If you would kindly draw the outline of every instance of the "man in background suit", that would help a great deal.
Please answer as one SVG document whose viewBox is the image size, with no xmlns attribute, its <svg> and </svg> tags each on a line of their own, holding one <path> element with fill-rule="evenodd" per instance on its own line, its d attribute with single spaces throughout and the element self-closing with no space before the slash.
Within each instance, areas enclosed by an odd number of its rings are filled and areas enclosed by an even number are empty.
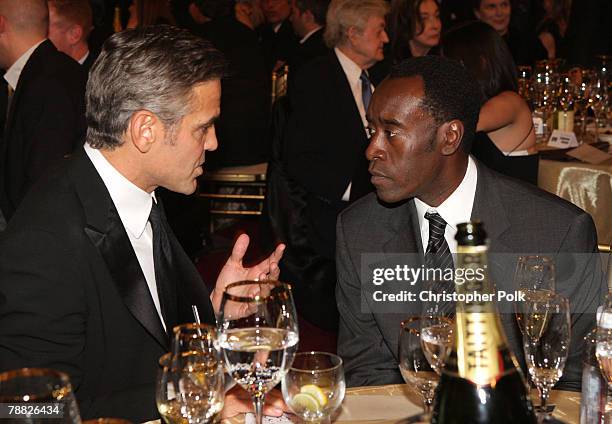
<svg viewBox="0 0 612 424">
<path fill-rule="evenodd" d="M 220 109 L 220 82 L 224 69 L 223 56 L 208 43 L 185 30 L 154 26 L 117 33 L 106 42 L 87 82 L 88 126 L 86 145 L 45 178 L 26 197 L 0 240 L 0 370 L 41 366 L 68 372 L 84 419 L 96 417 L 119 417 L 141 422 L 159 418 L 155 402 L 155 384 L 159 357 L 169 350 L 169 341 L 174 325 L 194 321 L 190 305 L 197 305 L 203 322 L 214 324 L 225 286 L 235 280 L 277 278 L 282 245 L 269 258 L 249 269 L 241 264 L 249 241 L 246 235 L 239 237 L 210 294 L 167 224 L 155 189 L 161 187 L 185 194 L 194 193 L 206 154 L 217 147 L 214 125 Z M 226 397 L 226 414 L 248 409 L 248 397 L 233 393 Z M 281 414 L 276 408 L 268 413 Z"/>
<path fill-rule="evenodd" d="M 49 8 L 49 38 L 58 50 L 68 55 L 81 64 L 87 75 L 96 57 L 90 50 L 88 44 L 88 39 L 93 27 L 92 10 L 89 0 L 47 0 Z"/>
<path fill-rule="evenodd" d="M 289 21 L 289 17 L 291 13 L 291 0 L 261 0 L 261 7 L 267 23 L 261 29 L 261 34 L 267 68 L 269 72 L 279 69 L 290 61 L 295 53 L 298 41 Z"/>
<path fill-rule="evenodd" d="M 329 0 L 294 0 L 291 14 L 289 18 L 295 33 L 300 39 L 294 55 L 289 64 L 290 79 L 292 78 L 301 66 L 315 58 L 330 53 L 323 39 L 323 35 Z"/>
<path fill-rule="evenodd" d="M 25 194 L 35 181 L 48 170 L 49 166 L 82 144 L 85 135 L 84 94 L 86 77 L 80 66 L 64 54 L 59 52 L 46 37 L 48 29 L 48 10 L 46 0 L 5 0 L 0 3 L 0 68 L 8 70 L 4 76 L 11 91 L 0 93 L 11 98 L 0 151 L 0 208 L 8 221 Z"/>
<path fill-rule="evenodd" d="M 398 338 L 400 320 L 421 312 L 419 301 L 396 304 L 375 302 L 368 292 L 372 276 L 362 275 L 368 267 L 368 254 L 380 253 L 388 257 L 398 253 L 406 254 L 412 268 L 423 266 L 423 253 L 443 252 L 437 246 L 447 245 L 446 251 L 456 252 L 455 232 L 458 224 L 472 220 L 482 220 L 489 239 L 489 273 L 498 287 L 513 290 L 511 279 L 516 265 L 515 254 L 542 253 L 557 256 L 556 291 L 569 298 L 572 309 L 572 339 L 561 385 L 566 388 L 578 389 L 581 381 L 583 338 L 595 324 L 594 313 L 606 290 L 598 261 L 596 233 L 591 216 L 570 203 L 534 187 L 498 174 L 478 163 L 468 154 L 475 131 L 480 105 L 479 86 L 460 64 L 436 55 L 406 60 L 395 67 L 390 76 L 377 89 L 368 110 L 368 119 L 371 137 L 366 153 L 370 165 L 369 169 L 376 192 L 361 199 L 340 215 L 337 228 L 338 284 L 336 290 L 340 319 L 338 350 L 344 361 L 349 386 L 401 383 L 402 379 L 398 369 Z M 513 312 L 500 314 L 510 348 L 521 362 L 523 358 L 522 340 Z M 408 283 L 388 282 L 399 290 L 407 289 Z M 494 253 L 504 253 L 497 262 L 490 260 Z"/>
<path fill-rule="evenodd" d="M 385 16 L 389 8 L 385 0 L 333 0 L 328 9 L 325 39 L 332 50 L 326 55 L 313 60 L 301 69 L 290 89 L 290 105 L 291 113 L 286 130 L 287 172 L 307 193 L 303 213 L 307 222 L 306 237 L 317 256 L 304 260 L 318 271 L 310 273 L 300 269 L 293 273 L 285 266 L 288 281 L 293 281 L 298 309 L 312 323 L 327 329 L 335 329 L 337 325 L 337 314 L 334 297 L 335 275 L 334 261 L 335 241 L 335 225 L 337 214 L 352 201 L 371 191 L 364 152 L 367 145 L 365 112 L 374 84 L 369 80 L 367 69 L 383 58 L 383 46 L 389 40 L 385 31 Z"/>
</svg>

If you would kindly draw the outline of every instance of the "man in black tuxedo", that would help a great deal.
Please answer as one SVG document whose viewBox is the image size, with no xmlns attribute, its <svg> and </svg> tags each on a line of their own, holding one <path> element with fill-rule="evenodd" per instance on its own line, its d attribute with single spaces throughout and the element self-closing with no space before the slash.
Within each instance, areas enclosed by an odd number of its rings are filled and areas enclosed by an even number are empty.
<svg viewBox="0 0 612 424">
<path fill-rule="evenodd" d="M 265 58 L 268 71 L 276 70 L 291 61 L 298 43 L 298 39 L 294 32 L 289 21 L 289 17 L 291 13 L 291 0 L 261 0 L 261 6 L 267 23 L 261 29 L 261 34 Z"/>
<path fill-rule="evenodd" d="M 214 125 L 220 111 L 220 81 L 224 68 L 222 55 L 208 43 L 185 30 L 155 26 L 117 33 L 108 40 L 93 67 L 87 84 L 88 125 L 86 145 L 47 176 L 28 194 L 0 240 L 0 370 L 44 366 L 69 373 L 83 418 L 120 417 L 140 422 L 158 418 L 154 390 L 159 357 L 169 350 L 169 335 L 176 324 L 194 321 L 190 305 L 197 305 L 203 322 L 214 324 L 224 288 L 230 282 L 247 279 L 276 278 L 283 247 L 279 246 L 268 259 L 249 269 L 241 265 L 249 241 L 246 235 L 239 237 L 210 294 L 166 222 L 156 191 L 160 187 L 185 194 L 194 193 L 206 153 L 217 147 Z M 227 399 L 228 413 L 244 410 L 244 405 L 231 393 Z"/>
<path fill-rule="evenodd" d="M 87 75 L 97 55 L 89 50 L 88 39 L 93 27 L 92 9 L 89 0 L 47 0 L 49 8 L 49 38 L 58 50 L 68 55 L 81 64 Z"/>
<path fill-rule="evenodd" d="M 533 186 L 494 172 L 469 156 L 480 109 L 480 90 L 476 81 L 458 62 L 436 56 L 425 56 L 407 60 L 395 66 L 390 75 L 378 88 L 367 111 L 371 137 L 366 153 L 376 192 L 365 196 L 345 210 L 338 218 L 337 247 L 338 281 L 336 293 L 340 317 L 338 352 L 343 357 L 348 386 L 395 384 L 403 381 L 398 368 L 398 343 L 400 322 L 408 317 L 421 314 L 420 294 L 426 291 L 421 282 L 392 281 L 377 287 L 372 284 L 370 269 L 388 261 L 383 267 L 398 265 L 413 269 L 426 265 L 429 254 L 456 253 L 457 242 L 454 238 L 459 223 L 481 220 L 488 237 L 489 255 L 488 272 L 497 288 L 508 291 L 517 289 L 512 279 L 518 255 L 542 254 L 554 257 L 556 268 L 555 291 L 569 299 L 572 315 L 572 334 L 567 362 L 559 386 L 579 391 L 582 372 L 582 358 L 585 346 L 584 337 L 595 325 L 594 312 L 602 302 L 606 287 L 598 257 L 596 232 L 592 217 L 572 204 Z M 509 348 L 524 366 L 522 339 L 514 314 L 514 305 L 499 301 L 501 321 Z M 413 288 L 415 300 L 403 302 L 380 302 L 372 296 L 372 289 L 395 293 Z"/>
<path fill-rule="evenodd" d="M 286 280 L 295 282 L 295 296 L 298 309 L 308 320 L 321 327 L 334 329 L 337 325 L 337 313 L 334 296 L 335 276 L 334 258 L 335 246 L 335 225 L 337 214 L 351 202 L 372 190 L 364 154 L 367 143 L 365 112 L 374 84 L 369 78 L 366 70 L 383 58 L 383 46 L 389 40 L 385 31 L 385 17 L 389 5 L 383 0 L 332 0 L 328 10 L 325 40 L 333 50 L 326 55 L 313 60 L 301 69 L 290 89 L 290 103 L 291 113 L 286 130 L 287 171 L 292 179 L 307 192 L 303 212 L 306 222 L 306 239 L 316 254 L 306 261 L 309 272 L 302 268 L 293 273 L 286 267 Z"/>
<path fill-rule="evenodd" d="M 86 77 L 80 66 L 64 54 L 59 52 L 46 37 L 48 29 L 48 9 L 46 0 L 7 0 L 0 3 L 0 68 L 7 70 L 4 77 L 11 89 L 0 94 L 11 98 L 0 151 L 0 208 L 8 221 L 27 191 L 38 178 L 46 173 L 50 165 L 71 152 L 83 142 L 85 133 L 84 94 Z"/>
<path fill-rule="evenodd" d="M 329 0 L 294 0 L 291 14 L 289 18 L 295 33 L 300 39 L 295 54 L 291 59 L 289 65 L 290 78 L 292 78 L 300 67 L 317 57 L 322 56 L 329 53 L 329 49 L 325 44 L 323 37 L 325 23 Z"/>
</svg>

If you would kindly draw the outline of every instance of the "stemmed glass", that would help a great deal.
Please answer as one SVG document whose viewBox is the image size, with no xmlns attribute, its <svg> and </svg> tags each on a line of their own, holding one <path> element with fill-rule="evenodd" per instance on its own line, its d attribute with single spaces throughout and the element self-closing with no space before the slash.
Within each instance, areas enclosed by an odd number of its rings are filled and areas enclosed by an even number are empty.
<svg viewBox="0 0 612 424">
<path fill-rule="evenodd" d="M 535 255 L 519 256 L 514 279 L 514 284 L 518 291 L 523 293 L 527 302 L 515 302 L 515 308 L 516 318 L 522 333 L 525 334 L 524 321 L 524 316 L 530 301 L 537 301 L 544 300 L 555 292 L 555 270 L 553 261 L 550 257 Z"/>
<path fill-rule="evenodd" d="M 609 388 L 612 389 L 612 297 L 609 293 L 602 308 L 598 319 L 598 323 L 596 335 L 596 354 L 602 374 L 604 375 L 608 383 Z"/>
<path fill-rule="evenodd" d="M 18 404 L 22 411 L 9 411 L 16 417 L 26 411 L 54 422 L 70 424 L 81 424 L 81 418 L 68 376 L 64 373 L 52 369 L 24 368 L 0 373 L 0 402 L 6 406 Z M 15 418 L 15 421 L 36 422 L 36 418 L 27 418 L 22 414 L 22 420 Z"/>
<path fill-rule="evenodd" d="M 345 381 L 341 358 L 334 354 L 322 352 L 303 352 L 296 355 L 292 366 L 282 380 L 282 391 L 285 402 L 302 420 L 329 423 L 331 415 L 343 401 L 345 393 Z"/>
<path fill-rule="evenodd" d="M 569 349 L 571 332 L 570 312 L 568 299 L 558 294 L 552 294 L 545 298 L 526 301 L 526 312 L 523 316 L 524 327 L 523 344 L 526 362 L 532 381 L 539 391 L 541 400 L 541 406 L 537 408 L 540 414 L 540 421 L 547 419 L 550 413 L 545 406 L 551 390 L 562 375 Z"/>
<path fill-rule="evenodd" d="M 227 286 L 222 298 L 220 315 L 218 321 L 220 329 L 220 341 L 227 369 L 233 379 L 251 395 L 254 404 L 257 424 L 261 424 L 263 417 L 263 406 L 267 392 L 279 383 L 293 363 L 298 341 L 298 330 L 297 317 L 290 286 L 276 281 L 240 281 Z"/>
<path fill-rule="evenodd" d="M 421 343 L 421 317 L 412 317 L 401 322 L 399 341 L 399 350 L 398 355 L 400 371 L 405 382 L 413 386 L 423 399 L 423 406 L 425 413 L 430 413 L 436 388 L 439 380 L 439 376 L 428 360 Z"/>
<path fill-rule="evenodd" d="M 600 127 L 605 127 L 607 123 L 608 90 L 607 82 L 602 78 L 598 78 L 592 82 L 589 91 L 589 105 L 592 110 L 595 117 L 595 123 L 597 135 Z"/>
<path fill-rule="evenodd" d="M 163 355 L 160 359 L 160 368 L 157 383 L 156 400 L 158 411 L 167 424 L 197 424 L 213 422 L 222 409 L 224 402 L 224 379 L 223 364 L 218 344 L 216 328 L 208 325 L 192 323 L 180 325 L 173 328 L 174 336 L 170 353 Z"/>
</svg>

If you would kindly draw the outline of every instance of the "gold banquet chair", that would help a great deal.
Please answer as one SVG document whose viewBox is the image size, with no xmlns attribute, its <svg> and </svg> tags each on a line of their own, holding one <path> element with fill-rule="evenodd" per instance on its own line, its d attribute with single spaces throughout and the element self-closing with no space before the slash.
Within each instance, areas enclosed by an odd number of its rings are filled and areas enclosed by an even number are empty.
<svg viewBox="0 0 612 424">
<path fill-rule="evenodd" d="M 288 82 L 288 77 L 289 69 L 287 65 L 285 65 L 276 70 L 272 72 L 271 97 L 271 105 L 274 105 L 277 100 L 287 94 Z"/>
<path fill-rule="evenodd" d="M 209 200 L 211 217 L 210 228 L 211 234 L 217 229 L 223 218 L 257 216 L 262 214 L 265 197 L 266 185 L 267 162 L 253 165 L 233 167 L 226 167 L 207 172 L 200 178 L 198 192 L 199 197 Z"/>
</svg>

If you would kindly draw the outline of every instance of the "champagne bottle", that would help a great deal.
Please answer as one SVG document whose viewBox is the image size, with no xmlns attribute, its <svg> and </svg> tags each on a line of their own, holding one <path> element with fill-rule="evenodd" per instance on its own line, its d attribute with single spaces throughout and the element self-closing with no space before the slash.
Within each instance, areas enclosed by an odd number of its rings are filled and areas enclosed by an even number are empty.
<svg viewBox="0 0 612 424">
<path fill-rule="evenodd" d="M 533 424 L 537 422 L 534 410 L 528 395 L 526 383 L 514 356 L 509 350 L 504 332 L 494 304 L 482 297 L 472 302 L 457 301 L 455 329 L 455 344 L 443 370 L 435 396 L 431 422 L 438 424 Z M 475 277 L 462 282 L 456 281 L 455 288 L 458 295 L 470 293 L 481 295 L 492 294 L 492 289 L 486 272 L 487 266 L 487 255 L 486 234 L 480 222 L 459 224 L 456 239 L 458 243 L 456 271 L 463 269 L 465 275 L 471 274 Z"/>
</svg>

